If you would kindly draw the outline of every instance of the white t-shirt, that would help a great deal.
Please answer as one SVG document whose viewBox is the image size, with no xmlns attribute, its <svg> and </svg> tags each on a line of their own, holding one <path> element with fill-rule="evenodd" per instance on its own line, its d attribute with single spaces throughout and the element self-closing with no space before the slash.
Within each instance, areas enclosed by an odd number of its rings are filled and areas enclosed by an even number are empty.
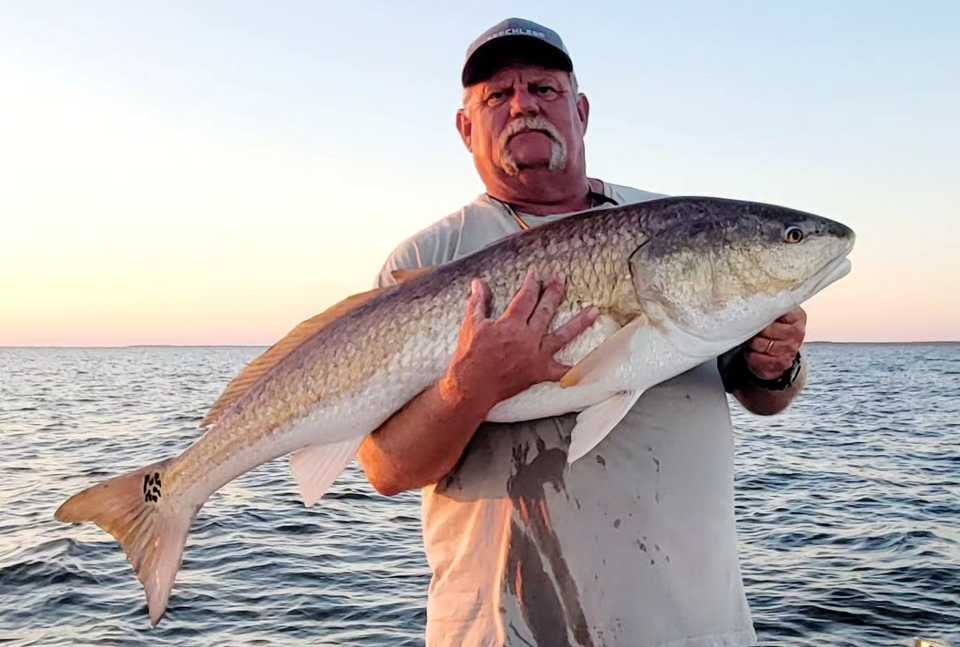
<svg viewBox="0 0 960 647">
<path fill-rule="evenodd" d="M 647 390 L 623 421 L 592 451 L 571 466 L 565 462 L 575 415 L 511 424 L 482 424 L 452 474 L 421 492 L 424 546 L 432 574 L 428 603 L 426 642 L 429 647 L 539 646 L 738 647 L 756 643 L 738 564 L 733 501 L 733 435 L 727 401 L 715 360 Z M 556 218 L 515 215 L 503 204 L 485 195 L 405 241 L 389 256 L 377 283 L 393 284 L 390 270 L 434 266 L 460 258 L 521 229 L 518 217 L 531 227 Z M 603 183 L 603 195 L 617 204 L 645 201 L 661 195 Z"/>
</svg>

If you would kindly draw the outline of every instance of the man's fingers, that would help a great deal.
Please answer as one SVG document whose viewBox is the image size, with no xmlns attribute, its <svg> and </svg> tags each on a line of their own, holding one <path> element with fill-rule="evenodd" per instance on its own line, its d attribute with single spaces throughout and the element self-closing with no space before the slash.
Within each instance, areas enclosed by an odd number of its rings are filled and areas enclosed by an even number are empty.
<svg viewBox="0 0 960 647">
<path fill-rule="evenodd" d="M 552 355 L 564 347 L 581 333 L 592 325 L 597 318 L 599 311 L 595 306 L 584 310 L 551 333 L 544 337 L 542 344 L 543 349 Z"/>
<path fill-rule="evenodd" d="M 758 335 L 751 339 L 749 345 L 749 349 L 755 353 L 771 354 L 773 349 L 776 344 L 776 341 L 765 337 L 761 335 Z"/>
<path fill-rule="evenodd" d="M 540 281 L 535 270 L 531 268 L 527 273 L 521 286 L 506 309 L 501 319 L 510 318 L 515 318 L 525 323 L 528 321 L 540 297 Z"/>
<path fill-rule="evenodd" d="M 799 340 L 803 337 L 802 332 L 795 324 L 790 324 L 775 322 L 759 333 L 757 337 L 762 337 L 774 340 Z"/>
<path fill-rule="evenodd" d="M 489 318 L 490 296 L 489 286 L 483 281 L 479 279 L 473 279 L 471 283 L 471 291 L 467 305 L 467 316 L 480 320 Z"/>
<path fill-rule="evenodd" d="M 762 379 L 775 379 L 781 376 L 793 363 L 793 356 L 788 359 L 780 357 L 772 357 L 767 355 L 756 353 L 749 353 L 747 357 L 747 368 Z"/>
<path fill-rule="evenodd" d="M 780 317 L 777 322 L 788 324 L 792 324 L 806 319 L 806 312 L 801 308 L 797 308 Z"/>
<path fill-rule="evenodd" d="M 546 373 L 546 381 L 554 382 L 558 382 L 572 367 L 555 361 L 551 359 L 551 363 L 548 365 Z"/>
<path fill-rule="evenodd" d="M 529 326 L 534 330 L 542 334 L 546 331 L 550 323 L 554 318 L 557 308 L 562 301 L 565 293 L 565 279 L 558 277 L 553 277 L 547 284 L 529 320 Z"/>
<path fill-rule="evenodd" d="M 764 354 L 770 356 L 788 356 L 792 358 L 800 349 L 801 341 L 794 339 L 780 340 L 772 339 L 762 336 L 757 336 L 750 341 L 749 348 L 752 352 Z"/>
</svg>

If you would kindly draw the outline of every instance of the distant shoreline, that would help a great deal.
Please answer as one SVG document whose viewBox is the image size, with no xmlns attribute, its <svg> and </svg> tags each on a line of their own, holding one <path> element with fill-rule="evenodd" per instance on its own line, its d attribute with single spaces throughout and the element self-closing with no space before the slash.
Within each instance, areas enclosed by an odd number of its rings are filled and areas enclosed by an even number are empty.
<svg viewBox="0 0 960 647">
<path fill-rule="evenodd" d="M 83 346 L 65 345 L 0 345 L 0 350 L 17 349 L 131 349 L 142 348 L 146 349 L 179 348 L 220 348 L 225 349 L 234 348 L 238 349 L 247 348 L 268 348 L 270 344 L 257 345 L 253 344 L 185 344 L 181 345 L 167 344 L 135 344 L 133 345 L 112 345 L 108 346 L 100 345 Z M 960 345 L 960 340 L 906 341 L 823 341 L 819 340 L 806 342 L 806 345 L 902 345 Z"/>
</svg>

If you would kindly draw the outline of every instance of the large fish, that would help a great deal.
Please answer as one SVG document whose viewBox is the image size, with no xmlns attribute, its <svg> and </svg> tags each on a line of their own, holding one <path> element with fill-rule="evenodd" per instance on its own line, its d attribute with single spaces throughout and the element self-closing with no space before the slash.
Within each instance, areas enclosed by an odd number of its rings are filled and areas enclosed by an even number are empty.
<svg viewBox="0 0 960 647">
<path fill-rule="evenodd" d="M 496 405 L 487 418 L 498 422 L 517 421 L 580 411 L 567 456 L 570 463 L 596 447 L 648 387 L 681 373 L 745 341 L 776 319 L 848 272 L 854 233 L 844 225 L 813 215 L 772 205 L 712 198 L 668 198 L 635 205 L 585 212 L 509 237 L 473 254 L 391 288 L 355 296 L 301 325 L 249 365 L 228 387 L 201 424 L 208 431 L 178 456 L 114 478 L 71 497 L 55 513 L 64 522 L 93 521 L 119 540 L 145 589 L 151 623 L 156 624 L 164 613 L 192 520 L 209 496 L 234 478 L 267 461 L 292 452 L 292 471 L 307 505 L 314 504 L 353 457 L 364 437 L 443 374 L 454 351 L 472 278 L 485 279 L 492 290 L 494 315 L 501 314 L 531 268 L 542 276 L 564 273 L 568 288 L 554 325 L 559 325 L 589 304 L 600 308 L 599 319 L 557 358 L 576 366 L 558 383 L 542 383 Z"/>
</svg>

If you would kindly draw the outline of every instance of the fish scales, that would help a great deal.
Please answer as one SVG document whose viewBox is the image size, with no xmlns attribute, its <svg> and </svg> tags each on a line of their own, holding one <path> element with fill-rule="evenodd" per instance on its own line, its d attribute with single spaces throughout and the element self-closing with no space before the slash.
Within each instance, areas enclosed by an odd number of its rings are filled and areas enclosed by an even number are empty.
<svg viewBox="0 0 960 647">
<path fill-rule="evenodd" d="M 491 246 L 464 260 L 472 261 L 442 267 L 400 289 L 392 290 L 327 327 L 295 353 L 271 380 L 252 390 L 202 439 L 196 448 L 172 473 L 171 483 L 174 488 L 185 478 L 190 485 L 242 450 L 281 431 L 285 425 L 330 398 L 348 397 L 361 391 L 368 378 L 406 359 L 419 358 L 426 385 L 436 380 L 452 355 L 473 277 L 488 281 L 492 292 L 491 316 L 499 317 L 523 282 L 527 269 L 533 267 L 544 277 L 563 273 L 567 278 L 567 295 L 559 309 L 561 322 L 579 307 L 594 304 L 603 312 L 622 310 L 614 297 L 629 291 L 630 277 L 624 262 L 634 248 L 639 217 L 624 218 L 625 213 L 597 213 L 586 217 L 570 218 L 518 235 L 502 244 Z M 426 346 L 427 354 L 400 355 L 417 336 L 445 339 L 446 344 Z"/>
</svg>

